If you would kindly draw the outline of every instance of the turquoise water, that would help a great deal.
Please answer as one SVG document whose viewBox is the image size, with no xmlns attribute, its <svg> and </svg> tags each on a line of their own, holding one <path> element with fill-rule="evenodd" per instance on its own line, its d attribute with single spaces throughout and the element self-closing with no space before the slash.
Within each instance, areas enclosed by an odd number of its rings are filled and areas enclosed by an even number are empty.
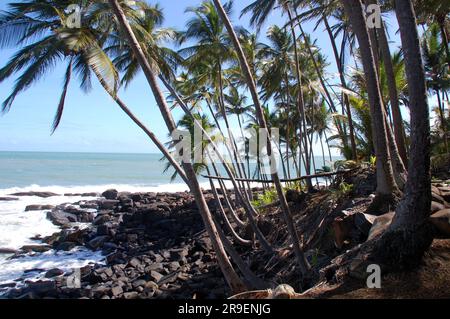
<svg viewBox="0 0 450 319">
<path fill-rule="evenodd" d="M 179 177 L 173 183 L 169 180 L 174 169 L 170 168 L 168 172 L 164 173 L 165 161 L 160 161 L 161 155 L 157 154 L 70 153 L 42 152 L 0 152 L 0 189 L 19 188 L 34 186 L 41 187 L 57 186 L 61 187 L 102 186 L 121 185 L 122 189 L 128 185 L 132 187 L 160 187 L 161 190 L 176 187 L 181 187 L 182 181 Z M 321 167 L 323 163 L 322 157 L 315 157 L 317 167 Z M 218 165 L 221 174 L 225 175 L 222 166 Z M 201 183 L 206 183 L 204 179 L 200 178 Z M 92 191 L 92 187 L 85 190 Z M 328 161 L 325 165 L 331 165 Z M 293 166 L 290 172 L 294 172 Z M 252 163 L 250 167 L 255 167 Z"/>
<path fill-rule="evenodd" d="M 63 186 L 99 185 L 116 184 L 122 184 L 156 186 L 170 182 L 170 173 L 163 174 L 165 163 L 158 160 L 162 157 L 158 154 L 109 154 L 87 153 L 58 153 L 36 152 L 0 152 L 0 188 L 23 187 L 31 185 L 48 186 L 56 185 Z"/>
</svg>

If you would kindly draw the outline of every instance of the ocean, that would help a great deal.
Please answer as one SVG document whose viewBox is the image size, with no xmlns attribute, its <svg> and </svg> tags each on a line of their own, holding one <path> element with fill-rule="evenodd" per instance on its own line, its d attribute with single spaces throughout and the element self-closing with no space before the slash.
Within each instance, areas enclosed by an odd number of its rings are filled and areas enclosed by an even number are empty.
<svg viewBox="0 0 450 319">
<path fill-rule="evenodd" d="M 108 189 L 113 188 L 119 191 L 140 192 L 172 192 L 187 191 L 187 186 L 178 178 L 171 182 L 172 169 L 164 173 L 165 162 L 160 161 L 161 154 L 115 154 L 81 153 L 18 152 L 0 152 L 0 197 L 7 197 L 16 192 L 39 191 L 48 191 L 62 195 L 48 198 L 43 198 L 32 196 L 21 197 L 15 201 L 0 201 L 0 249 L 18 249 L 25 245 L 40 244 L 31 238 L 37 235 L 44 237 L 61 230 L 46 219 L 46 211 L 25 211 L 26 205 L 43 204 L 57 205 L 64 203 L 72 203 L 82 199 L 87 200 L 91 198 L 72 196 L 61 196 L 67 193 L 83 193 L 96 192 L 100 193 Z M 19 278 L 38 279 L 42 272 L 27 271 L 31 269 L 49 269 L 53 268 L 70 269 L 81 267 L 90 263 L 101 263 L 104 258 L 100 253 L 79 249 L 68 252 L 58 252 L 51 250 L 45 253 L 18 259 L 10 259 L 8 254 L 0 254 L 0 285 L 10 282 Z M 200 179 L 202 187 L 208 188 L 209 184 L 205 179 Z M 321 167 L 322 163 L 321 158 L 316 158 L 316 163 Z"/>
</svg>

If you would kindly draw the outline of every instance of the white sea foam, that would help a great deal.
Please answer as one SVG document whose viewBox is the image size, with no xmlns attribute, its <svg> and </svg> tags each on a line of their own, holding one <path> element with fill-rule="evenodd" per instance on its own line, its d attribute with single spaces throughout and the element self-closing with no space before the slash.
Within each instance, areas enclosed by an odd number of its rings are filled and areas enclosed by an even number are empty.
<svg viewBox="0 0 450 319">
<path fill-rule="evenodd" d="M 38 271 L 41 270 L 47 270 L 55 268 L 58 268 L 66 272 L 71 272 L 75 269 L 83 267 L 89 264 L 102 264 L 104 261 L 104 256 L 102 256 L 100 252 L 93 252 L 83 248 L 79 247 L 69 252 L 58 252 L 53 250 L 43 253 L 35 254 L 13 259 L 2 259 L 0 267 L 0 284 L 10 283 L 16 280 L 37 280 L 43 278 L 45 271 Z"/>
<path fill-rule="evenodd" d="M 147 185 L 110 184 L 100 185 L 70 186 L 47 186 L 31 185 L 24 187 L 13 187 L 0 190 L 0 197 L 15 197 L 10 194 L 21 192 L 51 192 L 61 195 L 44 198 L 33 196 L 20 196 L 16 201 L 0 201 L 0 248 L 5 248 L 17 250 L 25 245 L 34 244 L 40 244 L 40 242 L 30 239 L 38 235 L 45 237 L 61 230 L 46 218 L 46 211 L 24 211 L 27 205 L 57 205 L 65 203 L 73 203 L 78 201 L 95 199 L 95 197 L 63 196 L 63 194 L 76 194 L 96 192 L 101 193 L 108 189 L 115 189 L 119 191 L 136 192 L 182 192 L 188 190 L 187 184 L 175 183 L 172 184 L 162 184 L 157 186 Z M 98 252 L 94 252 L 84 249 L 77 248 L 70 252 L 55 252 L 54 250 L 17 259 L 7 259 L 11 255 L 0 254 L 0 284 L 7 283 L 24 276 L 24 271 L 35 268 L 49 269 L 54 268 L 69 269 L 83 266 L 91 262 L 100 262 L 103 258 Z M 203 189 L 210 189 L 210 182 L 200 183 Z M 38 278 L 41 274 L 29 273 L 26 278 Z M 226 185 L 232 185 L 228 181 Z"/>
</svg>

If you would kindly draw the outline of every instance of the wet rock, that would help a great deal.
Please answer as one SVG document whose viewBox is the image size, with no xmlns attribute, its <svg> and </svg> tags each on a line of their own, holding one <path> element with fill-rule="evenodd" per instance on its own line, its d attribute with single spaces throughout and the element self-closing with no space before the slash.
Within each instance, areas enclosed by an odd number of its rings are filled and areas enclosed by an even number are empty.
<svg viewBox="0 0 450 319">
<path fill-rule="evenodd" d="M 87 193 L 83 193 L 82 192 L 81 197 L 100 197 L 100 194 L 96 192 L 89 192 Z"/>
<path fill-rule="evenodd" d="M 87 245 L 90 248 L 94 250 L 97 250 L 102 247 L 104 243 L 105 243 L 109 240 L 109 236 L 98 236 L 88 242 Z"/>
<path fill-rule="evenodd" d="M 69 251 L 76 247 L 77 245 L 76 243 L 72 242 L 60 242 L 56 247 L 57 250 L 65 251 Z"/>
<path fill-rule="evenodd" d="M 7 283 L 3 284 L 0 284 L 0 289 L 11 288 L 17 287 L 15 286 L 18 284 L 14 283 Z"/>
<path fill-rule="evenodd" d="M 52 278 L 56 277 L 61 276 L 64 274 L 64 271 L 60 269 L 56 268 L 52 269 L 50 269 L 50 270 L 46 272 L 45 277 L 48 278 Z"/>
<path fill-rule="evenodd" d="M 139 202 L 143 200 L 144 198 L 143 194 L 138 193 L 134 193 L 136 194 L 133 194 L 130 196 L 133 201 L 135 202 Z"/>
<path fill-rule="evenodd" d="M 49 192 L 37 192 L 32 191 L 28 192 L 20 192 L 12 194 L 9 195 L 13 196 L 17 196 L 19 197 L 26 196 L 35 196 L 45 198 L 56 196 L 60 196 L 60 195 L 55 193 Z"/>
<path fill-rule="evenodd" d="M 99 225 L 104 224 L 110 221 L 111 219 L 111 217 L 107 214 L 101 214 L 103 215 L 99 215 L 94 219 L 93 224 L 95 225 Z"/>
<path fill-rule="evenodd" d="M 64 242 L 73 242 L 78 244 L 83 245 L 85 240 L 84 239 L 88 232 L 88 229 L 79 229 L 77 230 L 64 230 L 60 233 L 59 240 L 59 241 Z"/>
<path fill-rule="evenodd" d="M 99 208 L 103 210 L 115 209 L 114 208 L 119 204 L 119 201 L 117 200 L 110 200 L 107 199 L 99 201 Z"/>
<path fill-rule="evenodd" d="M 88 202 L 80 203 L 80 208 L 87 209 L 93 209 L 97 210 L 98 208 L 98 204 L 95 200 L 95 202 Z"/>
<path fill-rule="evenodd" d="M 49 245 L 26 245 L 21 247 L 21 250 L 27 252 L 33 252 L 42 253 L 48 251 L 53 248 Z"/>
<path fill-rule="evenodd" d="M 18 252 L 17 250 L 9 248 L 1 248 L 0 246 L 0 254 L 14 254 Z"/>
<path fill-rule="evenodd" d="M 43 280 L 33 282 L 31 281 L 26 282 L 28 286 L 28 287 L 33 293 L 45 295 L 56 292 L 56 282 L 52 280 L 43 281 Z"/>
<path fill-rule="evenodd" d="M 11 197 L 0 197 L 0 201 L 15 201 L 19 200 L 19 198 Z"/>
<path fill-rule="evenodd" d="M 63 226 L 73 222 L 77 222 L 77 216 L 73 214 L 68 213 L 58 210 L 55 209 L 47 213 L 47 218 L 54 224 L 58 226 Z"/>
<path fill-rule="evenodd" d="M 116 200 L 119 194 L 117 190 L 113 189 L 109 189 L 102 193 L 102 197 L 103 197 L 108 200 Z"/>
<path fill-rule="evenodd" d="M 47 210 L 52 209 L 56 206 L 50 205 L 28 205 L 27 207 L 26 205 L 25 211 L 30 211 Z"/>
</svg>

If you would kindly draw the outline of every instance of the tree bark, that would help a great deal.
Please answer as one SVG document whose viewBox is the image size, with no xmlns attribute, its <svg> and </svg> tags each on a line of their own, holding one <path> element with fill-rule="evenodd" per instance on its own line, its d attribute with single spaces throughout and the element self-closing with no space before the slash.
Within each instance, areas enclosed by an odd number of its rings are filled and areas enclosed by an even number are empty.
<svg viewBox="0 0 450 319">
<path fill-rule="evenodd" d="M 380 240 L 378 256 L 382 256 L 383 261 L 396 268 L 410 268 L 418 265 L 424 252 L 432 242 L 432 237 L 428 220 L 430 212 L 431 198 L 430 149 L 430 130 L 428 102 L 426 89 L 424 68 L 421 55 L 419 38 L 413 4 L 410 0 L 395 0 L 395 9 L 400 28 L 401 39 L 404 52 L 411 114 L 411 142 L 408 179 L 406 187 L 405 195 L 397 209 L 394 219 L 390 227 Z"/>
</svg>

